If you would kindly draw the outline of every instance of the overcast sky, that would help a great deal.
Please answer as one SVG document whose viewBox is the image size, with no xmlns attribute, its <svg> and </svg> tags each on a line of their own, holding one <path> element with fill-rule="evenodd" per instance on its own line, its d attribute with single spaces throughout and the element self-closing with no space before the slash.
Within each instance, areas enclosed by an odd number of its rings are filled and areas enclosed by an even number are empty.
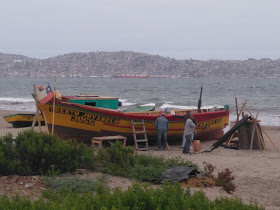
<svg viewBox="0 0 280 210">
<path fill-rule="evenodd" d="M 0 33 L 0 52 L 4 53 L 19 54 L 37 58 L 46 58 L 58 55 L 74 52 L 107 51 L 118 51 L 122 50 L 149 53 L 177 59 L 187 59 L 191 58 L 203 60 L 214 59 L 237 59 L 244 60 L 250 58 L 267 58 L 276 59 L 280 58 L 280 0 L 274 0 L 138 0 L 4 0 L 0 0 Z"/>
</svg>

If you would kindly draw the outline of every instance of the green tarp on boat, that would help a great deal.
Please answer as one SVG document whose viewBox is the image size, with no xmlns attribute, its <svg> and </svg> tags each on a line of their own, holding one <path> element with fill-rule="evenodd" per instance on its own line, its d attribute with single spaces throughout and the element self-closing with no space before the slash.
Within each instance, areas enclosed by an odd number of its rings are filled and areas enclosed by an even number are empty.
<svg viewBox="0 0 280 210">
<path fill-rule="evenodd" d="M 140 105 L 142 106 L 137 106 L 123 111 L 126 112 L 140 112 L 149 111 L 153 111 L 155 110 L 155 106 L 153 105 L 146 105 L 148 106 L 144 105 Z"/>
</svg>

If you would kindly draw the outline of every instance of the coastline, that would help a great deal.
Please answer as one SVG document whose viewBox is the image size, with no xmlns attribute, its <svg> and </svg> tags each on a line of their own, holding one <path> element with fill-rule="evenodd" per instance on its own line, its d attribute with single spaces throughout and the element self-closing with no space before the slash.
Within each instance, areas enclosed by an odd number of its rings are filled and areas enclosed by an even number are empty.
<svg viewBox="0 0 280 210">
<path fill-rule="evenodd" d="M 280 209 L 280 203 L 279 197 L 280 193 L 280 167 L 279 163 L 280 159 L 280 155 L 265 134 L 263 133 L 265 145 L 266 145 L 267 149 L 263 151 L 259 150 L 237 150 L 227 149 L 220 147 L 209 153 L 200 153 L 189 156 L 183 155 L 179 145 L 170 146 L 170 151 L 155 151 L 155 147 L 150 147 L 150 151 L 142 151 L 137 153 L 144 154 L 150 154 L 156 156 L 163 156 L 167 158 L 178 157 L 191 160 L 203 170 L 204 167 L 203 162 L 207 162 L 216 167 L 214 174 L 217 175 L 217 173 L 228 168 L 233 172 L 232 174 L 235 178 L 234 182 L 237 187 L 233 194 L 228 194 L 218 187 L 210 188 L 202 188 L 208 198 L 212 200 L 219 196 L 234 197 L 241 197 L 247 204 L 251 201 L 255 201 L 262 205 L 267 209 Z M 0 110 L 0 136 L 3 136 L 10 132 L 15 137 L 20 131 L 29 129 L 31 127 L 21 128 L 13 128 L 11 124 L 7 123 L 3 118 L 3 116 L 18 113 L 29 113 L 31 112 L 11 111 L 6 111 Z M 272 140 L 275 145 L 280 149 L 280 143 L 279 136 L 280 126 L 262 126 Z M 216 141 L 210 141 L 206 142 L 202 142 L 201 145 L 202 149 L 207 149 Z M 191 188 L 192 193 L 194 191 L 201 190 L 199 188 Z M 34 129 L 38 131 L 38 125 Z"/>
</svg>

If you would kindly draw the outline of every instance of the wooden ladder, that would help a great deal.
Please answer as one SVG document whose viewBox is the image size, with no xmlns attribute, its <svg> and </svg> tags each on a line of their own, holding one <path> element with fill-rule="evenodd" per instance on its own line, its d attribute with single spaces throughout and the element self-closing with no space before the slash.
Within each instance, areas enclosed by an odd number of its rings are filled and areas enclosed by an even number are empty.
<svg viewBox="0 0 280 210">
<path fill-rule="evenodd" d="M 144 120 L 142 118 L 142 122 L 134 122 L 132 119 L 131 122 L 133 133 L 135 145 L 136 150 L 146 150 L 150 149 L 148 147 L 148 141 L 145 128 Z M 135 125 L 141 125 L 143 130 L 137 131 L 136 132 Z M 144 143 L 144 146 L 143 147 L 139 147 L 138 144 L 139 143 Z M 141 136 L 145 138 L 142 139 L 137 139 L 137 135 L 138 137 Z M 141 126 L 137 127 L 139 128 Z"/>
</svg>

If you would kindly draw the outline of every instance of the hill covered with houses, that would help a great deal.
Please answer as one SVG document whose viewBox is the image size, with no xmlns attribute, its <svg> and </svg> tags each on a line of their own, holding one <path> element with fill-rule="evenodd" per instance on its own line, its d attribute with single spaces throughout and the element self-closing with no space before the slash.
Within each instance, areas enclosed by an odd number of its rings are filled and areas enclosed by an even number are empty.
<svg viewBox="0 0 280 210">
<path fill-rule="evenodd" d="M 180 60 L 172 58 L 149 54 L 126 51 L 121 51 L 117 52 L 100 52 L 78 53 L 73 53 L 61 55 L 44 59 L 31 58 L 26 56 L 0 53 L 0 77 L 53 77 L 55 71 L 58 77 L 112 77 L 118 75 L 146 75 L 149 77 L 170 77 L 174 78 L 195 77 L 209 77 L 232 78 L 250 78 L 254 77 L 269 78 L 275 78 L 280 77 L 280 59 L 272 60 L 268 58 L 258 59 L 251 58 L 246 60 L 210 60 L 204 61 L 200 60 L 188 59 Z"/>
</svg>

